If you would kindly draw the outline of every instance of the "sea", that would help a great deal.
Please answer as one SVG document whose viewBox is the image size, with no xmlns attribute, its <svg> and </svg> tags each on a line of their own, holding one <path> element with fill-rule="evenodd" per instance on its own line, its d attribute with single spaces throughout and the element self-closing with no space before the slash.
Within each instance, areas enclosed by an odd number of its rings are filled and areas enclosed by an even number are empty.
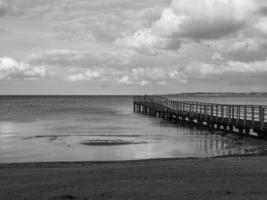
<svg viewBox="0 0 267 200">
<path fill-rule="evenodd" d="M 130 160 L 164 158 L 191 158 L 244 155 L 255 154 L 265 154 L 267 150 L 267 141 L 235 135 L 193 126 L 182 122 L 172 123 L 156 118 L 133 112 L 133 96 L 0 96 L 0 163 L 48 162 L 85 161 L 107 161 Z M 223 95 L 206 94 L 188 95 L 170 97 L 180 100 L 192 100 L 206 102 L 220 102 L 234 104 L 260 104 L 267 105 L 267 94 L 237 95 L 233 94 Z"/>
</svg>

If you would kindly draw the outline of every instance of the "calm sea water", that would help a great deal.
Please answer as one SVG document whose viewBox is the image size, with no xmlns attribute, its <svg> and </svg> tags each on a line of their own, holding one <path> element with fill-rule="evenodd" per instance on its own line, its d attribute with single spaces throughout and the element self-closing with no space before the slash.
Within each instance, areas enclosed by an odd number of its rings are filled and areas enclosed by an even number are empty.
<svg viewBox="0 0 267 200">
<path fill-rule="evenodd" d="M 183 124 L 171 124 L 161 119 L 153 118 L 132 112 L 132 97 L 122 96 L 68 96 L 54 97 L 56 96 L 24 97 L 20 96 L 14 97 L 2 96 L 0 99 L 0 163 L 17 162 L 70 161 L 123 160 L 161 158 L 188 157 L 205 157 L 226 155 L 249 154 L 264 153 L 267 148 L 267 142 L 259 140 L 247 138 L 240 138 L 230 135 L 224 135 L 220 132 L 213 132 L 206 129 L 201 129 Z M 220 97 L 210 97 L 212 101 L 242 102 L 266 104 L 266 97 L 247 97 L 247 99 L 239 97 L 239 99 L 228 97 L 224 100 Z"/>
</svg>

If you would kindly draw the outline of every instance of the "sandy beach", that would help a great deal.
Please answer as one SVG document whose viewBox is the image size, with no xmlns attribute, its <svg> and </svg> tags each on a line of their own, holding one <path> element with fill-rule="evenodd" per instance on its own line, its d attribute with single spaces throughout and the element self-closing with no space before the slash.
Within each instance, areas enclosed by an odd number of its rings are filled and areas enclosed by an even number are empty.
<svg viewBox="0 0 267 200">
<path fill-rule="evenodd" d="M 185 200 L 206 199 L 261 200 L 267 199 L 267 156 L 244 156 L 240 157 L 228 157 L 196 159 L 192 158 L 186 159 L 164 159 L 133 161 L 105 162 L 41 163 L 11 164 L 0 164 L 0 200 L 24 199 L 31 200 L 41 199 L 48 200 L 77 199 L 81 200 L 98 199 L 180 199 Z"/>
</svg>

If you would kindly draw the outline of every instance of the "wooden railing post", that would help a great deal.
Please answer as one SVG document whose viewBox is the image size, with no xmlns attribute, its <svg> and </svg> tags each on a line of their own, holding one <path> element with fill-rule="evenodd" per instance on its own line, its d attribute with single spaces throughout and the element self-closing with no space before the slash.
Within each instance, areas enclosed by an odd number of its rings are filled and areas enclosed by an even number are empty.
<svg viewBox="0 0 267 200">
<path fill-rule="evenodd" d="M 234 124 L 235 114 L 235 106 L 233 105 L 231 105 L 232 109 L 232 117 L 231 115 L 232 119 L 232 126 Z"/>
<path fill-rule="evenodd" d="M 216 103 L 216 123 L 217 125 L 216 126 L 218 127 L 218 114 L 219 110 L 218 109 L 218 105 Z"/>
<path fill-rule="evenodd" d="M 255 122 L 255 108 L 256 107 L 252 106 L 251 111 L 252 115 L 251 113 L 252 117 L 251 115 L 252 124 L 252 128 L 254 128 Z"/>
<path fill-rule="evenodd" d="M 264 119 L 265 111 L 263 106 L 259 106 L 259 114 L 260 126 L 260 130 L 263 131 L 264 129 Z"/>
<path fill-rule="evenodd" d="M 211 114 L 212 118 L 213 117 L 213 113 L 214 109 L 213 108 L 213 104 L 210 104 Z"/>
<path fill-rule="evenodd" d="M 221 115 L 222 119 L 221 120 L 223 124 L 224 121 L 224 105 L 221 105 Z"/>
<path fill-rule="evenodd" d="M 232 106 L 228 105 L 228 126 L 230 126 L 231 122 L 231 107 Z"/>
<path fill-rule="evenodd" d="M 207 120 L 207 106 L 208 105 L 204 104 L 204 109 L 205 121 Z"/>
<path fill-rule="evenodd" d="M 261 105 L 257 106 L 253 105 L 239 105 L 217 104 L 199 102 L 185 101 L 177 101 L 160 96 L 149 96 L 145 95 L 143 96 L 133 96 L 133 108 L 134 112 L 138 112 L 155 116 L 164 115 L 170 119 L 174 116 L 174 118 L 185 118 L 187 117 L 191 120 L 197 120 L 200 124 L 204 122 L 208 124 L 212 123 L 216 123 L 218 128 L 223 125 L 225 130 L 229 128 L 230 132 L 232 130 L 234 125 L 239 129 L 240 133 L 243 133 L 245 129 L 247 134 L 251 128 L 256 132 L 261 133 L 261 134 L 266 133 L 265 112 L 266 107 Z"/>
<path fill-rule="evenodd" d="M 248 106 L 244 105 L 244 119 L 243 124 L 244 122 L 243 126 L 246 127 L 247 117 L 247 107 Z"/>
<path fill-rule="evenodd" d="M 240 116 L 240 106 L 237 106 L 236 115 L 236 126 L 240 125 L 239 124 Z"/>
</svg>

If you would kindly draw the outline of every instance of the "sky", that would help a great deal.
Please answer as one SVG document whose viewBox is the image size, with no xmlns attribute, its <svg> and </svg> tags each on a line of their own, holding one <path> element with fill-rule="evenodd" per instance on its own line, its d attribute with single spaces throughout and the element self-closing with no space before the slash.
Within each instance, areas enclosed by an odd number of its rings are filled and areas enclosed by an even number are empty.
<svg viewBox="0 0 267 200">
<path fill-rule="evenodd" d="M 62 95 L 67 94 L 80 95 L 144 94 L 194 92 L 267 92 L 267 1 L 259 0 L 136 0 L 10 0 L 0 0 L 0 94 L 41 94 Z"/>
</svg>

